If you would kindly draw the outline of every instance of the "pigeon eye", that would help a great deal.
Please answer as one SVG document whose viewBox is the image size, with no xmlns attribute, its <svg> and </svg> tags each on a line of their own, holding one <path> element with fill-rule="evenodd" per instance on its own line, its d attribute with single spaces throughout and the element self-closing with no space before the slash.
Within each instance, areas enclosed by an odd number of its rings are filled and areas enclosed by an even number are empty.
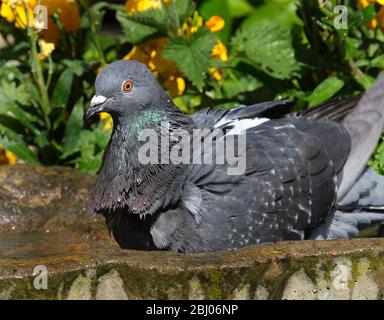
<svg viewBox="0 0 384 320">
<path fill-rule="evenodd" d="M 124 82 L 123 86 L 123 90 L 126 92 L 130 92 L 133 88 L 133 82 L 132 80 L 128 80 Z"/>
</svg>

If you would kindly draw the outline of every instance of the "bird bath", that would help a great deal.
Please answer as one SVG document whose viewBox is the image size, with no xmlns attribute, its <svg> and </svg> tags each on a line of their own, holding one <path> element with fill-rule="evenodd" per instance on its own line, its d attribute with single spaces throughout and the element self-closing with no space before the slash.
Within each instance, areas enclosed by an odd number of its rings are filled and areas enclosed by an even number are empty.
<svg viewBox="0 0 384 320">
<path fill-rule="evenodd" d="M 85 204 L 94 177 L 67 168 L 24 165 L 0 166 L 0 299 L 137 299 L 154 298 L 173 299 L 177 298 L 210 299 L 382 299 L 384 295 L 384 239 L 360 239 L 340 241 L 319 241 L 289 242 L 246 248 L 236 251 L 182 255 L 169 252 L 145 252 L 120 249 L 109 235 L 102 217 L 87 214 Z M 47 269 L 47 288 L 36 288 L 33 273 L 37 265 Z"/>
</svg>

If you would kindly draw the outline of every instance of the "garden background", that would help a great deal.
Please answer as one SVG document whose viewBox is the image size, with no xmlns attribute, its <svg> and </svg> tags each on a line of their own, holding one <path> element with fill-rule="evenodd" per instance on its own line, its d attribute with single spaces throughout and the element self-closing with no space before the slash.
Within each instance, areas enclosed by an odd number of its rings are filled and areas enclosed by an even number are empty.
<svg viewBox="0 0 384 320">
<path fill-rule="evenodd" d="M 83 114 L 94 94 L 94 79 L 106 64 L 119 59 L 134 59 L 146 63 L 184 112 L 191 113 L 203 107 L 226 107 L 276 99 L 292 99 L 297 101 L 297 109 L 309 108 L 338 96 L 358 95 L 367 90 L 384 67 L 384 0 L 359 0 L 355 1 L 287 0 L 135 0 L 106 2 L 82 0 L 1 0 L 0 23 L 0 164 L 14 164 L 20 162 L 70 166 L 86 172 L 96 173 L 112 129 L 112 119 L 106 114 L 101 114 L 99 120 L 88 126 L 83 125 Z M 370 164 L 380 173 L 384 174 L 384 143 L 382 139 Z M 48 15 L 48 29 L 36 30 L 38 23 L 34 10 L 37 5 L 46 6 Z M 347 13 L 347 26 L 342 24 L 342 11 L 334 10 L 340 4 Z"/>
</svg>

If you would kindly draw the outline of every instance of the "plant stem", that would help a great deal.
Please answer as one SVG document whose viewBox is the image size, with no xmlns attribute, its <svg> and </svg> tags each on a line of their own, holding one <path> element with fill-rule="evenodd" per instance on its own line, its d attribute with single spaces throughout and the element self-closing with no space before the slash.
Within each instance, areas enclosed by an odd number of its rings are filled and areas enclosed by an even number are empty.
<svg viewBox="0 0 384 320">
<path fill-rule="evenodd" d="M 362 85 L 363 85 L 365 90 L 368 90 L 370 86 L 370 84 L 367 80 L 366 76 L 365 75 L 351 58 L 349 61 L 348 59 L 348 63 L 351 69 L 352 73 L 357 81 Z"/>
<path fill-rule="evenodd" d="M 89 20 L 89 22 L 92 38 L 97 51 L 98 51 L 99 61 L 103 66 L 107 64 L 101 44 L 98 31 L 98 22 L 94 12 L 90 6 L 88 0 L 82 0 L 81 3 L 85 10 L 86 10 Z"/>
<path fill-rule="evenodd" d="M 31 30 L 29 30 L 29 36 L 28 34 L 30 44 L 31 56 L 31 68 L 33 77 L 41 95 L 41 110 L 44 118 L 44 122 L 49 133 L 51 129 L 51 122 L 49 116 L 51 110 L 50 101 L 46 84 L 44 79 L 42 67 L 38 58 L 37 43 L 38 35 Z"/>
<path fill-rule="evenodd" d="M 35 82 L 41 95 L 40 105 L 44 120 L 45 125 L 48 132 L 49 133 L 51 129 L 51 124 L 49 116 L 51 109 L 49 97 L 47 87 L 44 80 L 43 72 L 42 67 L 38 58 L 38 54 L 37 45 L 38 37 L 37 33 L 33 29 L 32 22 L 29 18 L 29 14 L 27 4 L 23 2 L 25 17 L 26 15 L 27 29 L 27 35 L 29 40 L 30 48 L 30 61 L 32 74 Z M 40 5 L 40 0 L 38 2 Z"/>
<path fill-rule="evenodd" d="M 48 58 L 49 63 L 48 76 L 46 83 L 46 86 L 48 89 L 51 83 L 53 72 L 53 63 L 51 55 L 49 55 Z"/>
</svg>

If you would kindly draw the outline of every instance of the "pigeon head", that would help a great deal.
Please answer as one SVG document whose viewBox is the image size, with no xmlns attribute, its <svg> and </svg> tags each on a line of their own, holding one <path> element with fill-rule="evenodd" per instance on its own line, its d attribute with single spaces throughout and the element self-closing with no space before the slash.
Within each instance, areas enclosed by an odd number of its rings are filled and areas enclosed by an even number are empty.
<svg viewBox="0 0 384 320">
<path fill-rule="evenodd" d="M 96 93 L 92 100 L 90 105 L 84 116 L 85 122 L 100 112 L 109 113 L 113 119 L 114 129 L 104 153 L 103 161 L 89 203 L 89 210 L 93 212 L 110 213 L 123 208 L 132 213 L 143 215 L 153 213 L 162 205 L 163 198 L 169 186 L 174 179 L 175 165 L 171 164 L 164 165 L 155 163 L 143 164 L 139 161 L 139 150 L 146 143 L 138 138 L 138 133 L 144 129 L 151 129 L 160 136 L 163 121 L 168 122 L 170 130 L 181 128 L 189 131 L 193 126 L 192 120 L 177 108 L 170 97 L 162 88 L 146 65 L 135 61 L 118 61 L 110 64 L 99 73 L 96 79 Z"/>
<path fill-rule="evenodd" d="M 140 112 L 151 107 L 155 107 L 158 102 L 164 99 L 167 95 L 146 65 L 135 61 L 129 61 L 121 60 L 112 63 L 103 69 L 98 75 L 96 79 L 96 94 L 91 101 L 89 108 L 85 114 L 84 118 L 85 122 L 100 112 L 105 112 L 110 114 L 114 120 L 118 120 L 122 118 L 131 117 Z"/>
</svg>

